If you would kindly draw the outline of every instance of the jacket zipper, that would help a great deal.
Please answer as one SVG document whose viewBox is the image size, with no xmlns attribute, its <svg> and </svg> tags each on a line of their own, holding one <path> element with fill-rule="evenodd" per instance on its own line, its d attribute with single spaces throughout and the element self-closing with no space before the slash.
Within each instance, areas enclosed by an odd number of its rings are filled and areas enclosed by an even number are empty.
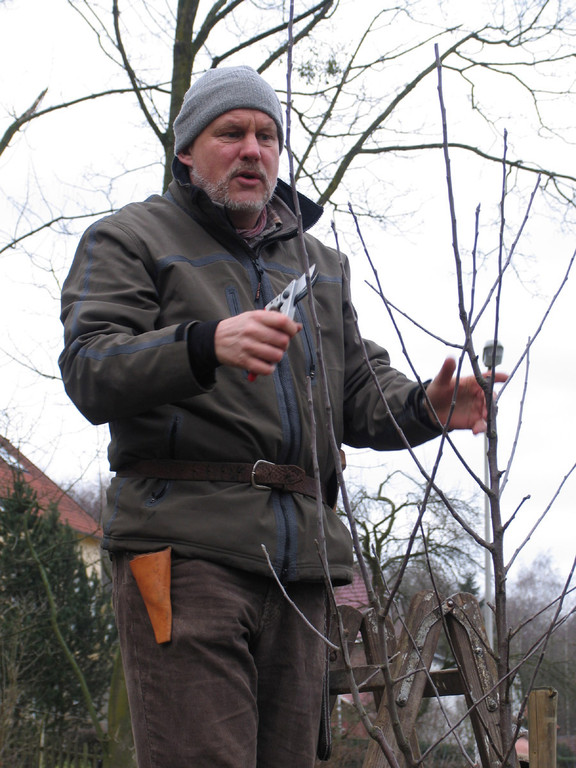
<svg viewBox="0 0 576 768">
<path fill-rule="evenodd" d="M 256 257 L 251 256 L 251 260 L 253 268 L 256 272 L 258 281 L 257 286 L 256 292 L 254 300 L 255 303 L 260 301 L 261 294 L 262 282 L 263 270 L 259 265 Z"/>
</svg>

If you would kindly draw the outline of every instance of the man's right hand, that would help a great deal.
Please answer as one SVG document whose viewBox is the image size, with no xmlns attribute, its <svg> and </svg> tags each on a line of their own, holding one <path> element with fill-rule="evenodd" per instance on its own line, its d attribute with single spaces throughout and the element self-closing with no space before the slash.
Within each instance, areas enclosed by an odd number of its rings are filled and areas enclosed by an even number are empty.
<svg viewBox="0 0 576 768">
<path fill-rule="evenodd" d="M 249 372 L 255 376 L 272 374 L 288 347 L 291 339 L 301 330 L 302 326 L 280 312 L 261 310 L 253 310 L 221 321 L 217 324 L 214 340 L 216 357 L 221 364 L 240 368 Z"/>
</svg>

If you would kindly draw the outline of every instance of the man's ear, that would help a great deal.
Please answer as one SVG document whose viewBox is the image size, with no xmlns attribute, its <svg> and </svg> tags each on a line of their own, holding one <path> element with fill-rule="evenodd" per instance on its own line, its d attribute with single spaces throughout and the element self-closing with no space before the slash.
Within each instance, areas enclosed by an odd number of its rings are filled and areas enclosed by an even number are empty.
<svg viewBox="0 0 576 768">
<path fill-rule="evenodd" d="M 185 165 L 191 168 L 193 167 L 193 162 L 191 150 L 191 147 L 188 147 L 185 151 L 179 152 L 177 155 L 179 161 Z"/>
</svg>

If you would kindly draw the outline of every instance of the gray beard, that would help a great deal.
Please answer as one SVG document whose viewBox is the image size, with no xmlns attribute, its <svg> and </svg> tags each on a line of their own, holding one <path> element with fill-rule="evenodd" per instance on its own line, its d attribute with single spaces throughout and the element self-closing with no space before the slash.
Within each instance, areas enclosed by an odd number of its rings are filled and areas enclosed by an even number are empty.
<svg viewBox="0 0 576 768">
<path fill-rule="evenodd" d="M 210 181 L 206 179 L 193 168 L 190 168 L 190 175 L 191 182 L 202 189 L 209 196 L 211 200 L 222 205 L 227 209 L 231 211 L 238 211 L 254 213 L 260 213 L 270 200 L 273 195 L 275 184 L 272 184 L 266 176 L 262 176 L 265 186 L 265 188 L 260 200 L 239 201 L 231 199 L 228 191 L 229 183 L 236 173 L 238 169 L 234 169 L 225 177 L 216 183 Z"/>
</svg>

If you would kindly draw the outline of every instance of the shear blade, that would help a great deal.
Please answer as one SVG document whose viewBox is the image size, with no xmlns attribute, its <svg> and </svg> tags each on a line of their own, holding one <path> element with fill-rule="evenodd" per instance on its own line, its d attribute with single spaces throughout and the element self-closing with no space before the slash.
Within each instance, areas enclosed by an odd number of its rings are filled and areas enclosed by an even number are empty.
<svg viewBox="0 0 576 768">
<path fill-rule="evenodd" d="M 306 272 L 296 281 L 294 295 L 294 303 L 299 302 L 306 295 L 308 290 L 307 285 Z M 312 286 L 316 282 L 318 275 L 315 265 L 312 265 L 309 270 L 309 275 Z"/>
</svg>

